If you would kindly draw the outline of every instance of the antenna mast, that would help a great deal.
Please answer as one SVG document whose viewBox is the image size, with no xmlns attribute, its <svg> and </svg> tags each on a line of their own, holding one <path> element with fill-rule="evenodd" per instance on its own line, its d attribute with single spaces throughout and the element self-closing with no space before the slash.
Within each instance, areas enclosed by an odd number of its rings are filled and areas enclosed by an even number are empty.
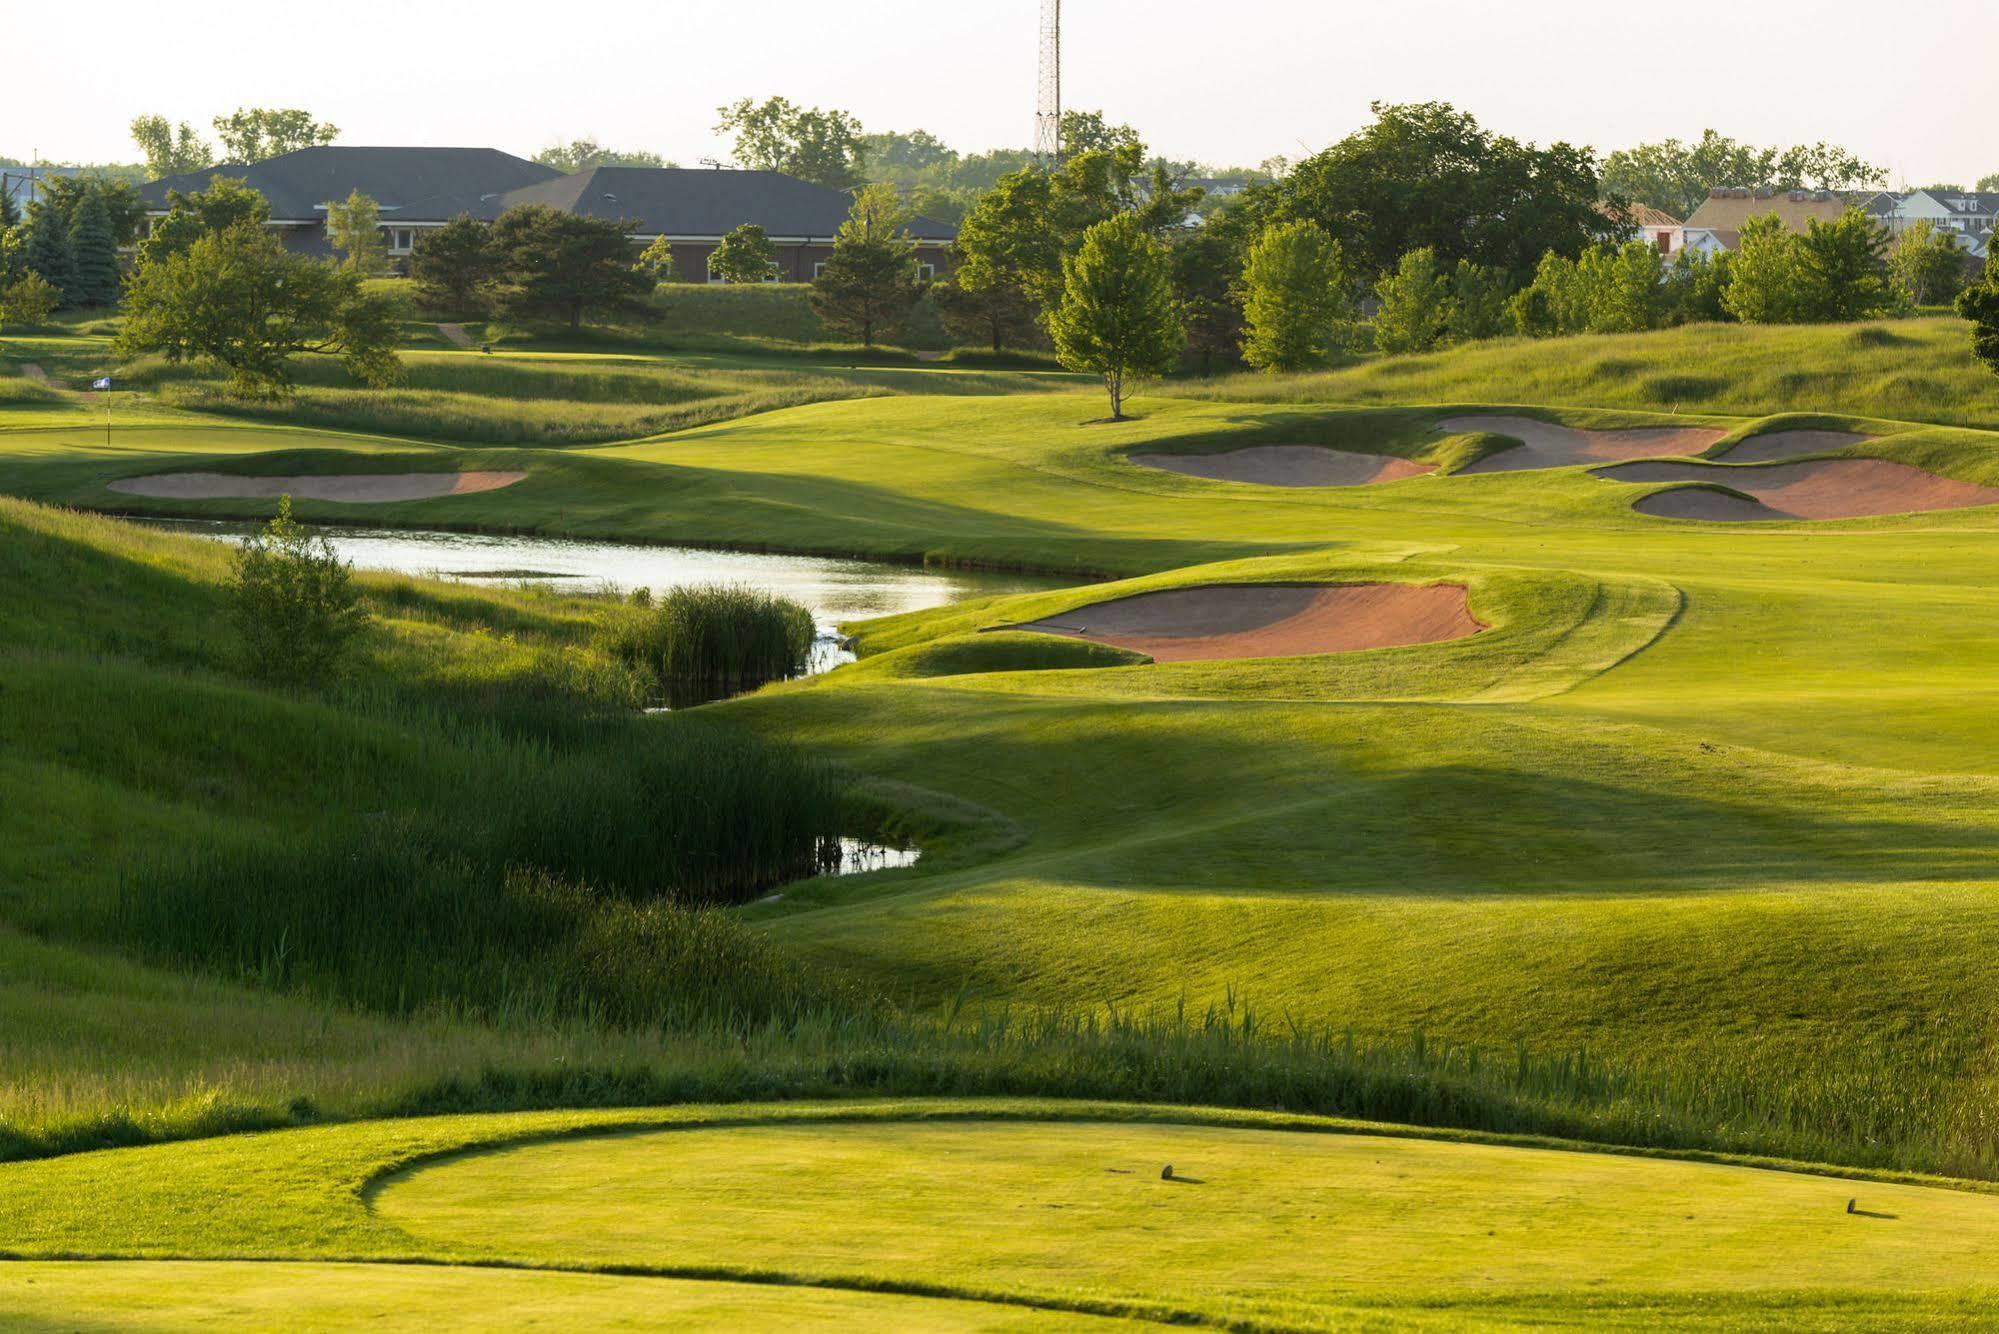
<svg viewBox="0 0 1999 1334">
<path fill-rule="evenodd" d="M 1044 167 L 1053 168 L 1061 162 L 1061 145 L 1060 0 L 1041 0 L 1039 78 L 1034 151 L 1037 159 Z"/>
</svg>

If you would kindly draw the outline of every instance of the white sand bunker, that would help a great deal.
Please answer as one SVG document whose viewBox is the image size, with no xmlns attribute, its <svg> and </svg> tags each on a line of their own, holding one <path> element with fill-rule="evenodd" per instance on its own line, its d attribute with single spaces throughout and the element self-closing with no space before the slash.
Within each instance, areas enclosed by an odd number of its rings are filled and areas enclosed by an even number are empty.
<svg viewBox="0 0 1999 1334">
<path fill-rule="evenodd" d="M 1493 433 L 1519 439 L 1522 445 L 1482 458 L 1459 471 L 1469 474 L 1540 469 L 1666 456 L 1689 457 L 1703 453 L 1728 434 L 1719 428 L 1669 427 L 1609 430 L 1583 430 L 1537 419 L 1514 416 L 1464 416 L 1439 421 L 1436 429 L 1449 433 Z"/>
<path fill-rule="evenodd" d="M 1262 445 L 1217 453 L 1195 454 L 1140 453 L 1129 456 L 1134 464 L 1204 478 L 1281 487 L 1329 487 L 1369 485 L 1433 472 L 1435 466 L 1397 457 L 1338 450 L 1314 445 Z"/>
<path fill-rule="evenodd" d="M 1417 585 L 1377 584 L 1277 584 L 1213 585 L 1145 593 L 1091 605 L 1039 621 L 996 628 L 1039 632 L 1095 641 L 1148 655 L 1160 662 L 1300 656 L 1431 643 L 1468 637 L 1486 627 L 1469 612 L 1466 587 L 1457 584 Z"/>
<path fill-rule="evenodd" d="M 1660 492 L 1640 498 L 1632 508 L 1655 516 L 1723 522 L 1792 519 L 1840 519 L 1943 510 L 1999 504 L 1999 489 L 1944 477 L 1892 461 L 1868 458 L 1820 460 L 1752 466 L 1740 466 L 1652 461 L 1596 470 L 1593 475 L 1620 482 L 1694 482 L 1710 484 Z M 1716 485 L 1745 494 L 1750 500 L 1717 490 Z"/>
<path fill-rule="evenodd" d="M 169 473 L 114 480 L 106 485 L 114 492 L 155 498 L 198 499 L 273 498 L 285 494 L 295 498 L 350 503 L 388 503 L 484 492 L 511 486 L 528 476 L 524 471 L 429 472 L 425 473 L 261 476 L 200 472 Z"/>
<path fill-rule="evenodd" d="M 1856 433 L 1815 429 L 1797 429 L 1772 432 L 1747 438 L 1729 449 L 1722 457 L 1725 462 L 1736 464 L 1774 462 L 1811 454 L 1828 453 L 1873 440 L 1877 437 Z"/>
</svg>

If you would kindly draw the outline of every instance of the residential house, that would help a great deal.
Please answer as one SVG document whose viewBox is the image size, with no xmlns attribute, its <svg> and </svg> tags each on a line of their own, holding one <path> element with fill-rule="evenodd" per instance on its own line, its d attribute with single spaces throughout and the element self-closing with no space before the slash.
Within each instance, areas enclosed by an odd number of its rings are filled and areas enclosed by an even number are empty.
<svg viewBox="0 0 1999 1334">
<path fill-rule="evenodd" d="M 1889 231 L 1898 234 L 1919 221 L 1930 221 L 1935 227 L 1952 229 L 1970 258 L 1983 261 L 1999 217 L 1999 192 L 1923 190 L 1880 193 L 1864 205 L 1865 210 Z"/>
<path fill-rule="evenodd" d="M 1738 249 L 1741 227 L 1754 217 L 1775 216 L 1789 230 L 1802 234 L 1810 221 L 1837 222 L 1849 205 L 1838 192 L 1717 187 L 1684 223 L 1684 247 L 1701 255 Z"/>
<path fill-rule="evenodd" d="M 490 148 L 354 147 L 335 145 L 300 150 L 246 166 L 227 165 L 152 182 L 141 191 L 153 218 L 165 215 L 169 191 L 199 191 L 217 174 L 242 178 L 271 203 L 270 226 L 280 232 L 287 247 L 313 256 L 333 253 L 326 232 L 327 209 L 357 189 L 379 205 L 390 258 L 402 270 L 418 236 L 462 214 L 489 221 L 517 204 L 542 204 L 582 216 L 629 223 L 635 247 L 666 235 L 682 278 L 715 281 L 707 261 L 725 233 L 746 222 L 760 225 L 779 248 L 772 281 L 810 281 L 830 256 L 833 238 L 852 206 L 850 195 L 775 172 L 710 169 L 603 167 L 570 174 Z M 944 268 L 955 230 L 943 224 L 918 218 L 909 227 L 927 277 Z"/>
<path fill-rule="evenodd" d="M 1664 211 L 1643 203 L 1633 203 L 1620 209 L 1605 205 L 1598 205 L 1598 211 L 1613 223 L 1630 228 L 1634 238 L 1655 247 L 1663 258 L 1670 262 L 1685 247 L 1685 231 L 1683 222 Z"/>
</svg>

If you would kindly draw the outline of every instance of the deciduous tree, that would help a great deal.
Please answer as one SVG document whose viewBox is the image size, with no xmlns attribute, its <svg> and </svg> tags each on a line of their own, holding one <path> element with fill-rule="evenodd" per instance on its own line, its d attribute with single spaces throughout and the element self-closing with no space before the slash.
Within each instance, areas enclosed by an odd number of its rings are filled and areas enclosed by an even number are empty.
<svg viewBox="0 0 1999 1334">
<path fill-rule="evenodd" d="M 1887 313 L 1897 306 L 1897 295 L 1891 283 L 1885 255 L 1887 231 L 1858 208 L 1850 208 L 1836 221 L 1809 220 L 1805 233 L 1796 239 L 1796 258 L 1802 297 L 1800 319 L 1829 322 L 1857 320 Z"/>
<path fill-rule="evenodd" d="M 212 123 L 220 138 L 226 161 L 249 164 L 305 148 L 330 144 L 339 136 L 339 128 L 329 122 L 318 121 L 302 109 L 240 108 L 227 116 L 216 116 Z"/>
<path fill-rule="evenodd" d="M 1509 329 L 1508 302 L 1512 292 L 1506 274 L 1495 267 L 1478 265 L 1466 259 L 1459 259 L 1450 276 L 1450 303 L 1447 315 L 1447 336 L 1451 342 L 1477 341 L 1498 336 Z"/>
<path fill-rule="evenodd" d="M 1797 237 L 1775 215 L 1763 215 L 1749 219 L 1741 228 L 1737 248 L 1733 253 L 1729 286 L 1723 297 L 1723 306 L 1733 318 L 1746 323 L 1779 323 L 1799 320 L 1805 307 L 1798 256 Z"/>
<path fill-rule="evenodd" d="M 214 164 L 214 151 L 185 120 L 176 127 L 159 114 L 137 116 L 130 124 L 131 136 L 145 158 L 148 175 L 154 180 L 204 169 Z"/>
<path fill-rule="evenodd" d="M 866 176 L 861 124 L 845 111 L 801 107 L 782 97 L 772 97 L 758 104 L 747 98 L 718 109 L 716 132 L 734 135 L 736 161 L 751 168 L 778 171 L 831 188 L 847 189 L 861 184 Z"/>
<path fill-rule="evenodd" d="M 776 260 L 776 248 L 761 225 L 744 223 L 725 234 L 708 259 L 708 269 L 728 283 L 759 283 L 772 280 Z"/>
<path fill-rule="evenodd" d="M 328 204 L 326 230 L 330 245 L 343 254 L 343 267 L 363 277 L 376 277 L 388 273 L 390 266 L 386 238 L 382 230 L 380 208 L 376 201 L 354 188 L 344 201 Z"/>
<path fill-rule="evenodd" d="M 36 273 L 28 272 L 0 289 L 0 327 L 38 326 L 46 322 L 61 304 L 60 291 Z"/>
<path fill-rule="evenodd" d="M 1076 254 L 1063 260 L 1064 285 L 1061 301 L 1049 318 L 1049 328 L 1059 357 L 1068 367 L 1101 375 L 1109 395 L 1112 421 L 1124 420 L 1123 405 L 1131 383 L 1166 373 L 1177 362 L 1185 336 L 1173 299 L 1167 257 L 1163 246 L 1126 213 L 1090 227 Z"/>
<path fill-rule="evenodd" d="M 1950 229 L 1937 227 L 1931 219 L 1921 219 L 1913 223 L 1896 238 L 1888 259 L 1894 282 L 1911 304 L 1919 305 L 1951 302 L 1964 284 L 1966 265 L 1965 252 Z"/>
<path fill-rule="evenodd" d="M 1438 346 L 1448 328 L 1450 305 L 1448 284 L 1434 252 L 1425 246 L 1403 255 L 1394 272 L 1380 280 L 1375 291 L 1380 306 L 1374 320 L 1374 339 L 1377 350 L 1388 353 L 1423 352 Z"/>
<path fill-rule="evenodd" d="M 892 186 L 874 185 L 857 192 L 848 217 L 836 235 L 832 252 L 812 286 L 808 299 L 826 327 L 859 338 L 864 347 L 872 347 L 876 338 L 902 329 L 920 297 L 914 243 L 906 233 L 911 219 Z"/>
<path fill-rule="evenodd" d="M 1684 219 L 1717 187 L 1850 190 L 1877 185 L 1886 174 L 1847 150 L 1823 143 L 1787 147 L 1755 147 L 1708 129 L 1691 145 L 1674 138 L 1614 151 L 1604 159 L 1601 184 L 1606 195 L 1646 204 Z"/>
<path fill-rule="evenodd" d="M 171 363 L 192 360 L 214 363 L 230 372 L 232 391 L 242 396 L 275 397 L 291 392 L 291 359 L 302 354 L 339 355 L 351 373 L 367 384 L 381 386 L 399 382 L 404 372 L 395 350 L 399 332 L 396 302 L 364 293 L 360 275 L 287 251 L 279 240 L 258 223 L 246 221 L 198 236 L 185 248 L 138 266 L 128 284 L 125 319 L 116 343 L 120 355 L 163 354 Z"/>
<path fill-rule="evenodd" d="M 140 267 L 185 249 L 201 236 L 225 230 L 240 223 L 261 224 L 269 220 L 269 203 L 242 178 L 214 175 L 205 189 L 189 193 L 169 191 L 167 214 L 156 219 L 146 238 L 138 244 L 137 260 Z"/>
<path fill-rule="evenodd" d="M 1394 268 L 1406 252 L 1428 248 L 1446 270 L 1460 258 L 1504 270 L 1512 283 L 1526 283 L 1542 255 L 1550 250 L 1573 257 L 1593 243 L 1603 225 L 1595 161 L 1587 150 L 1559 142 L 1542 149 L 1484 130 L 1473 117 L 1442 103 L 1398 105 L 1376 103 L 1374 123 L 1320 153 L 1293 165 L 1281 181 L 1251 189 L 1236 205 L 1267 221 L 1298 219 L 1313 221 L 1341 244 L 1350 265 L 1362 275 L 1379 275 Z"/>
<path fill-rule="evenodd" d="M 988 345 L 995 354 L 1027 338 L 1035 328 L 1036 308 L 1017 287 L 1004 285 L 970 289 L 956 278 L 935 282 L 928 291 L 946 333 L 958 342 Z"/>
<path fill-rule="evenodd" d="M 1972 324 L 1972 342 L 1974 354 L 1995 372 L 1999 374 L 1999 266 L 1989 254 L 1980 279 L 1960 292 L 1954 304 L 1958 314 Z"/>
<path fill-rule="evenodd" d="M 635 268 L 647 276 L 654 285 L 677 281 L 678 275 L 672 243 L 666 235 L 655 237 L 639 255 L 635 262 Z"/>
<path fill-rule="evenodd" d="M 1249 250 L 1242 276 L 1244 329 L 1242 356 L 1247 365 L 1269 372 L 1296 372 L 1324 364 L 1333 347 L 1335 331 L 1351 312 L 1350 280 L 1338 244 L 1313 223 L 1299 221 L 1269 226 Z"/>
<path fill-rule="evenodd" d="M 612 150 L 587 137 L 548 147 L 534 154 L 533 160 L 566 173 L 573 173 L 599 167 L 626 167 L 659 168 L 672 165 L 656 153 L 646 150 Z"/>
</svg>

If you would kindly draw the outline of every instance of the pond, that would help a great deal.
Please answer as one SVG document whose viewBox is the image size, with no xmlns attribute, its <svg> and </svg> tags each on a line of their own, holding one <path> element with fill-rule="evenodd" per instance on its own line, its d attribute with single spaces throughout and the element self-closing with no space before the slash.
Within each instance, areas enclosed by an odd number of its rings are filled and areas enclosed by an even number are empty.
<svg viewBox="0 0 1999 1334">
<path fill-rule="evenodd" d="M 643 587 L 656 595 L 671 588 L 707 584 L 743 584 L 798 602 L 811 612 L 819 633 L 806 669 L 809 675 L 854 660 L 836 633 L 840 623 L 925 609 L 976 598 L 1073 586 L 1078 578 L 943 569 L 873 561 L 525 536 L 334 527 L 321 530 L 338 554 L 357 568 L 498 585 L 537 583 L 589 593 L 611 585 L 626 593 Z M 149 525 L 236 543 L 259 529 L 255 524 L 196 521 L 146 521 Z"/>
</svg>

